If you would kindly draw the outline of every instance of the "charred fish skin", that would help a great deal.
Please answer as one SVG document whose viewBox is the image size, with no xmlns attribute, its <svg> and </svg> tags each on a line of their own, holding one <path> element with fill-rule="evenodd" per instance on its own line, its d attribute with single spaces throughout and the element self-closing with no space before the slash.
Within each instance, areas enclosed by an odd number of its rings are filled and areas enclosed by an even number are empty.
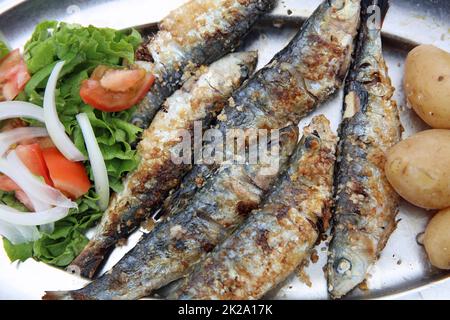
<svg viewBox="0 0 450 320">
<path fill-rule="evenodd" d="M 168 208 L 167 220 L 160 222 L 158 226 L 142 239 L 135 250 L 130 251 L 111 271 L 114 276 L 105 275 L 83 289 L 73 292 L 58 293 L 50 292 L 43 298 L 130 299 L 139 298 L 164 285 L 185 275 L 193 265 L 218 244 L 240 224 L 251 211 L 259 206 L 264 195 L 275 181 L 292 153 L 297 140 L 286 143 L 280 157 L 278 171 L 271 175 L 262 175 L 259 170 L 267 169 L 261 164 L 255 165 L 221 165 L 195 193 L 190 201 L 179 201 L 181 206 Z M 304 26 L 283 52 L 284 59 L 288 59 L 289 54 L 295 56 L 303 52 L 309 58 L 303 61 L 292 58 L 288 61 L 297 61 L 300 65 L 280 65 L 276 59 L 267 67 L 253 77 L 234 95 L 232 100 L 222 113 L 220 127 L 222 131 L 238 128 L 243 129 L 280 129 L 288 122 L 296 123 L 322 100 L 309 101 L 310 91 L 323 99 L 333 93 L 349 67 L 353 48 L 353 41 L 359 26 L 360 2 L 355 0 L 333 0 L 324 2 Z M 160 238 L 161 230 L 174 232 L 168 234 L 177 235 L 175 245 L 172 237 Z M 198 224 L 208 222 L 208 228 L 190 228 L 187 224 Z M 133 261 L 140 261 L 141 272 L 134 272 Z M 312 71 L 304 77 L 296 70 L 307 70 L 309 67 Z M 269 93 L 263 92 L 268 82 L 275 82 L 277 86 L 268 86 Z M 150 247 L 158 253 L 142 254 Z M 319 51 L 309 48 L 316 45 L 321 47 Z M 160 241 L 158 249 L 150 244 Z M 317 83 L 332 83 L 328 85 L 314 85 Z M 294 136 L 285 132 L 282 137 Z M 262 77 L 266 74 L 271 77 L 266 80 Z M 101 287 L 110 289 L 101 291 Z M 292 72 L 284 72 L 285 68 Z M 167 260 L 161 261 L 160 256 Z M 272 65 L 275 71 L 270 71 Z"/>
<path fill-rule="evenodd" d="M 184 81 L 200 66 L 210 64 L 231 51 L 238 46 L 241 39 L 247 34 L 254 23 L 274 6 L 276 0 L 192 0 L 173 11 L 160 23 L 159 30 L 155 36 L 139 50 L 138 58 L 148 60 L 146 68 L 155 75 L 156 81 L 145 99 L 138 107 L 131 120 L 133 124 L 145 129 L 149 126 L 154 116 L 168 97 L 181 86 Z"/>
<path fill-rule="evenodd" d="M 264 192 L 258 185 L 266 185 L 277 177 L 277 171 L 272 175 L 266 175 L 267 163 L 249 166 L 231 165 L 220 169 L 217 178 L 208 181 L 201 191 L 196 193 L 191 202 L 195 204 L 186 209 L 183 213 L 168 217 L 140 240 L 137 245 L 120 260 L 111 270 L 82 289 L 68 292 L 47 292 L 43 299 L 93 299 L 97 300 L 122 299 L 136 299 L 148 295 L 154 290 L 182 277 L 191 265 L 203 257 L 230 233 L 229 221 L 235 219 L 238 213 L 241 220 L 260 202 Z M 280 130 L 280 170 L 285 170 L 289 157 L 292 153 L 298 140 L 298 129 L 295 125 Z M 221 207 L 226 206 L 233 202 L 234 211 L 230 208 L 214 216 L 204 212 L 208 208 L 220 211 Z M 254 203 L 248 200 L 253 199 Z"/>
<path fill-rule="evenodd" d="M 363 22 L 356 55 L 346 84 L 343 119 L 340 129 L 341 140 L 338 147 L 338 158 L 335 185 L 336 185 L 333 238 L 330 246 L 327 267 L 328 289 L 332 298 L 341 298 L 366 279 L 368 268 L 376 261 L 396 225 L 395 217 L 397 213 L 398 197 L 387 181 L 384 172 L 385 152 L 400 140 L 402 129 L 396 104 L 392 99 L 394 89 L 391 84 L 386 64 L 382 52 L 381 33 L 380 28 L 369 28 L 370 10 L 363 12 Z M 384 17 L 388 9 L 388 0 L 364 1 L 365 8 L 373 4 L 379 6 Z"/>
<path fill-rule="evenodd" d="M 274 187 L 261 209 L 254 211 L 246 221 L 228 238 L 211 252 L 203 262 L 199 263 L 188 277 L 184 286 L 171 298 L 188 299 L 203 299 L 236 300 L 259 299 L 271 289 L 284 280 L 309 254 L 318 238 L 320 225 L 328 223 L 329 213 L 332 201 L 333 175 L 337 137 L 331 132 L 329 121 L 322 115 L 312 121 L 311 125 L 305 128 L 303 137 L 290 161 L 287 171 Z"/>
<path fill-rule="evenodd" d="M 257 52 L 242 52 L 230 54 L 208 67 L 204 67 L 167 100 L 164 105 L 165 110 L 159 112 L 150 126 L 143 134 L 143 138 L 138 146 L 138 153 L 141 158 L 138 168 L 127 176 L 124 182 L 124 191 L 115 195 L 103 217 L 95 235 L 84 250 L 72 263 L 68 270 L 88 278 L 92 278 L 104 259 L 120 239 L 126 239 L 140 224 L 144 220 L 152 214 L 157 206 L 161 204 L 172 189 L 176 188 L 180 183 L 183 176 L 192 167 L 189 163 L 173 164 L 171 157 L 175 147 L 179 142 L 181 130 L 187 130 L 192 131 L 194 121 L 202 121 L 203 126 L 208 126 L 215 115 L 219 113 L 233 91 L 237 89 L 243 81 L 251 75 L 256 67 L 257 57 Z"/>
</svg>

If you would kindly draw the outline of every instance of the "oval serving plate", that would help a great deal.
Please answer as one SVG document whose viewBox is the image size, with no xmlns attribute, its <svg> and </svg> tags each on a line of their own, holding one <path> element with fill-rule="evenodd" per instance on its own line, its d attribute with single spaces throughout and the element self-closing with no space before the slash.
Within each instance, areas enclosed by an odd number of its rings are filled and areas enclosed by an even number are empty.
<svg viewBox="0 0 450 320">
<path fill-rule="evenodd" d="M 145 33 L 154 32 L 158 20 L 186 0 L 158 1 L 144 0 L 32 0 L 0 1 L 0 35 L 13 47 L 22 47 L 39 21 L 50 19 L 122 29 L 135 26 Z M 417 243 L 416 238 L 424 229 L 430 216 L 427 212 L 406 203 L 401 203 L 398 227 L 391 237 L 379 260 L 373 268 L 367 281 L 368 290 L 355 289 L 347 298 L 396 298 L 415 291 L 420 291 L 432 285 L 448 288 L 450 274 L 431 267 L 421 246 Z M 384 25 L 384 50 L 393 83 L 396 88 L 395 97 L 400 107 L 405 137 L 428 127 L 406 106 L 402 88 L 403 65 L 407 52 L 418 43 L 431 43 L 450 52 L 450 2 L 446 0 L 391 0 L 391 7 Z M 87 281 L 57 269 L 30 259 L 23 263 L 10 263 L 0 246 L 0 299 L 39 299 L 45 290 L 62 290 L 75 289 L 85 285 Z M 277 6 L 271 14 L 263 18 L 243 42 L 242 49 L 257 49 L 260 55 L 259 67 L 265 65 L 273 55 L 286 45 L 304 20 L 319 4 L 322 0 L 279 0 Z M 266 297 L 277 299 L 327 299 L 326 283 L 322 269 L 326 261 L 326 244 L 322 244 L 316 248 L 319 259 L 305 268 L 303 272 L 309 276 L 311 287 L 295 273 Z M 330 119 L 335 131 L 341 119 L 342 91 L 337 96 L 299 124 L 302 128 L 314 115 L 323 113 Z M 129 237 L 128 245 L 115 250 L 104 267 L 103 272 L 111 268 L 139 239 L 141 230 Z"/>
</svg>

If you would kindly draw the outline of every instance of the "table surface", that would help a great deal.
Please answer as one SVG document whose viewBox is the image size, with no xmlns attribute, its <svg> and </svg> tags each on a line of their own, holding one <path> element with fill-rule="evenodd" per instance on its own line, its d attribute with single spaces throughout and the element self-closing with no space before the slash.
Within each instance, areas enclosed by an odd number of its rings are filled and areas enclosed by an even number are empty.
<svg viewBox="0 0 450 320">
<path fill-rule="evenodd" d="M 405 300 L 408 299 L 420 300 L 425 299 L 437 299 L 450 300 L 450 281 L 446 281 L 446 282 L 430 286 L 424 289 L 418 290 L 409 294 L 399 296 L 397 299 Z M 22 2 L 27 0 L 0 0 L 0 13 L 18 3 Z M 0 298 L 8 298 L 6 297 L 0 297 Z"/>
</svg>

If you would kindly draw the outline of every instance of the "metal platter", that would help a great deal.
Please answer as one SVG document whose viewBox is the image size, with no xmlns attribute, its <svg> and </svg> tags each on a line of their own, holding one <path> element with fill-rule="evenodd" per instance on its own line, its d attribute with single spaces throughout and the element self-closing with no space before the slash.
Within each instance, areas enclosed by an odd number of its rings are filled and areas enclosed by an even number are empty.
<svg viewBox="0 0 450 320">
<path fill-rule="evenodd" d="M 137 27 L 144 32 L 150 32 L 155 29 L 156 23 L 171 10 L 182 4 L 186 0 L 38 0 L 18 1 L 0 0 L 0 34 L 13 47 L 22 47 L 39 21 L 49 19 L 111 27 L 119 29 Z M 417 242 L 416 238 L 424 229 L 430 216 L 428 212 L 403 202 L 400 209 L 398 228 L 391 237 L 379 260 L 373 268 L 367 281 L 368 290 L 356 290 L 347 297 L 368 299 L 379 298 L 424 297 L 423 292 L 429 292 L 425 297 L 450 299 L 450 273 L 431 268 L 422 247 Z M 407 52 L 418 43 L 430 43 L 450 52 L 450 0 L 391 0 L 391 7 L 384 25 L 384 50 L 396 92 L 395 97 L 400 107 L 402 122 L 405 129 L 404 138 L 427 127 L 406 105 L 402 89 L 402 79 L 404 62 Z M 32 260 L 11 264 L 0 247 L 0 299 L 39 299 L 45 290 L 62 290 L 77 289 L 87 282 L 60 270 Z M 319 4 L 322 0 L 280 0 L 274 11 L 263 19 L 242 42 L 242 49 L 257 49 L 260 55 L 259 68 L 267 63 L 272 56 L 287 44 L 303 21 Z M 277 299 L 327 299 L 326 284 L 322 269 L 326 261 L 325 244 L 316 248 L 320 259 L 303 270 L 309 275 L 312 286 L 308 286 L 295 274 L 266 297 Z M 341 119 L 342 91 L 334 99 L 319 108 L 314 114 L 326 114 L 336 129 Z M 116 249 L 105 266 L 104 272 L 114 265 L 127 250 L 134 246 L 140 236 L 140 230 L 130 238 L 127 246 Z M 303 126 L 310 121 L 312 115 L 299 124 Z M 427 287 L 434 286 L 432 291 Z"/>
</svg>

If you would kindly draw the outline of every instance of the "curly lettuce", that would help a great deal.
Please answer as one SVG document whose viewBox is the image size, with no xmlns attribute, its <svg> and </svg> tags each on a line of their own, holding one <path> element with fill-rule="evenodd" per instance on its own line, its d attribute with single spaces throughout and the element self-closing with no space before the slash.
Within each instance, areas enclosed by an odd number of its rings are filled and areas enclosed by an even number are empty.
<svg viewBox="0 0 450 320">
<path fill-rule="evenodd" d="M 134 52 L 142 40 L 138 31 L 124 32 L 106 28 L 86 27 L 53 21 L 46 21 L 39 24 L 25 46 L 24 56 L 31 78 L 19 99 L 42 106 L 45 87 L 49 76 L 55 64 L 59 61 L 65 61 L 56 95 L 56 102 L 59 117 L 75 144 L 87 156 L 82 134 L 75 117 L 80 112 L 87 113 L 106 163 L 111 190 L 118 192 L 122 189 L 122 178 L 129 172 L 135 169 L 139 161 L 136 151 L 132 147 L 142 129 L 128 123 L 133 109 L 120 112 L 108 113 L 97 110 L 84 103 L 79 94 L 81 82 L 89 77 L 92 71 L 100 64 L 115 67 L 134 62 Z M 68 216 L 55 224 L 55 229 L 51 234 L 41 233 L 41 238 L 35 242 L 14 246 L 4 238 L 4 247 L 11 260 L 24 260 L 31 257 L 49 264 L 61 267 L 67 266 L 78 255 L 88 242 L 85 232 L 101 218 L 102 214 L 96 203 L 97 197 L 93 188 L 86 195 L 78 200 L 78 210 L 72 210 Z M 13 194 L 0 194 L 0 201 L 16 206 Z M 85 165 L 92 181 L 92 171 L 88 161 Z M 43 125 L 38 122 L 29 121 L 34 125 Z"/>
<path fill-rule="evenodd" d="M 3 42 L 0 39 L 0 59 L 2 59 L 9 53 L 9 49 L 7 45 Z"/>
</svg>

